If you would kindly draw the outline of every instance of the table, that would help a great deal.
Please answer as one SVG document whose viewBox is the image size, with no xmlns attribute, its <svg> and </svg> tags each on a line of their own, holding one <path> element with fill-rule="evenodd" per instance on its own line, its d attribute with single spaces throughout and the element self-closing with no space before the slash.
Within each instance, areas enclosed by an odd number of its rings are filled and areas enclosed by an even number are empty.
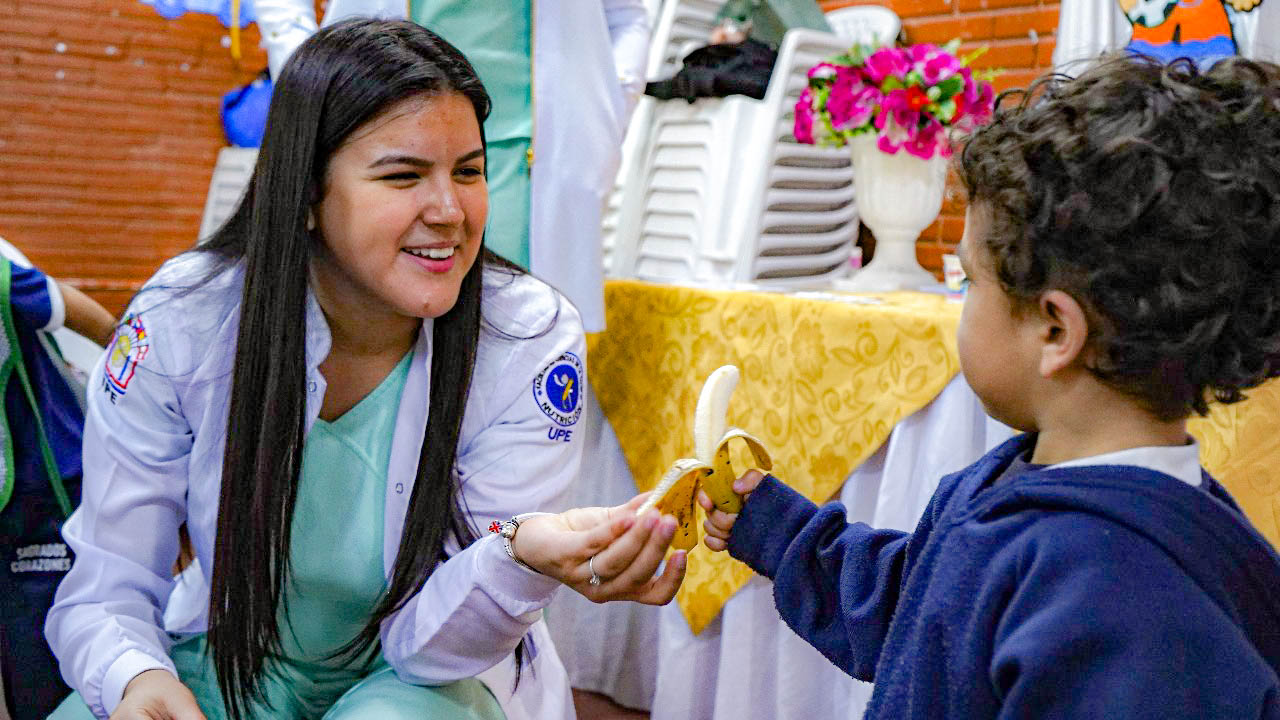
<svg viewBox="0 0 1280 720">
<path fill-rule="evenodd" d="M 934 296 L 890 295 L 878 303 L 837 301 L 830 297 L 716 291 L 611 280 L 605 287 L 609 330 L 591 339 L 588 355 L 590 385 L 584 425 L 588 432 L 588 469 L 574 504 L 617 504 L 653 482 L 671 460 L 689 454 L 692 410 L 702 379 L 716 366 L 731 361 L 743 369 L 743 381 L 731 407 L 731 421 L 759 434 L 776 453 L 783 477 L 814 499 L 844 501 L 851 518 L 883 527 L 912 529 L 942 474 L 960 469 L 1009 436 L 1009 430 L 988 419 L 958 371 L 953 340 L 959 305 Z M 563 592 L 548 611 L 549 624 L 574 686 L 605 693 L 624 705 L 651 709 L 653 718 L 772 718 L 801 720 L 861 717 L 871 686 L 848 678 L 785 627 L 777 616 L 767 579 L 714 568 L 719 581 L 685 586 L 677 604 L 658 609 L 626 604 L 595 605 Z M 1280 538 L 1280 465 L 1271 434 L 1280 413 L 1280 384 L 1270 383 L 1241 405 L 1215 409 L 1209 419 L 1192 421 L 1192 432 L 1201 440 L 1203 462 L 1230 490 L 1273 544 Z M 831 447 L 838 440 L 857 449 Z M 815 438 L 827 442 L 814 451 Z"/>
<path fill-rule="evenodd" d="M 703 381 L 717 366 L 735 364 L 743 376 L 729 409 L 729 422 L 757 435 L 774 454 L 775 473 L 811 500 L 823 502 L 838 492 L 847 474 L 883 444 L 898 421 L 929 403 L 960 370 L 954 337 L 961 305 L 938 294 L 892 293 L 874 297 L 836 296 L 801 298 L 779 293 L 717 291 L 618 280 L 607 286 L 609 332 L 592 338 L 588 345 L 588 378 L 617 437 L 637 487 L 651 489 L 675 459 L 693 456 L 692 416 Z M 752 574 L 746 566 L 700 546 L 690 554 L 689 569 L 677 600 L 696 634 L 717 615 L 724 601 L 745 584 Z"/>
</svg>

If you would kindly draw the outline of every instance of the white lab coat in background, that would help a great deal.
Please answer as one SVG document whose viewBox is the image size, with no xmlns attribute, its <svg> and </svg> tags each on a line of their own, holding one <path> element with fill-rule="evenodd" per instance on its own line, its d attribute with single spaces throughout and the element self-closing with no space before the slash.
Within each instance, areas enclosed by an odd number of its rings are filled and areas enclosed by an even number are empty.
<svg viewBox="0 0 1280 720">
<path fill-rule="evenodd" d="M 129 680 L 146 669 L 175 669 L 167 653 L 173 642 L 169 634 L 206 631 L 224 446 L 243 274 L 237 265 L 185 296 L 166 288 L 191 286 L 208 269 L 208 256 L 189 253 L 167 263 L 134 300 L 134 341 L 126 352 L 108 352 L 91 376 L 85 433 L 83 500 L 63 531 L 77 558 L 48 615 L 46 634 L 69 685 L 79 691 L 95 715 L 104 718 L 115 709 Z M 553 416 L 538 399 L 534 381 L 551 368 L 582 362 L 586 348 L 578 314 L 556 293 L 534 278 L 487 271 L 483 318 L 500 332 L 483 328 L 458 446 L 457 466 L 465 504 L 481 534 L 490 522 L 533 510 L 562 510 L 580 467 L 583 441 L 577 427 L 585 372 L 579 372 L 578 412 Z M 497 536 L 486 535 L 461 553 L 454 544 L 419 594 L 381 626 L 382 654 L 404 682 L 438 685 L 479 674 L 511 718 L 573 718 L 568 680 L 540 617 L 560 583 L 518 566 L 505 552 Z M 427 420 L 432 320 L 424 320 L 400 403 L 386 481 L 383 562 L 388 579 L 398 550 Z M 314 296 L 307 297 L 307 431 L 318 416 L 327 386 L 318 368 L 331 346 L 328 326 Z M 171 575 L 180 524 L 186 521 L 199 569 L 177 584 Z M 513 647 L 530 632 L 537 651 L 513 696 Z M 118 372 L 124 358 L 137 362 L 132 374 Z M 112 365 L 114 385 L 103 376 Z M 161 621 L 167 608 L 171 626 Z"/>
<path fill-rule="evenodd" d="M 648 54 L 649 24 L 644 0 L 533 0 L 533 162 L 531 174 L 530 271 L 563 292 L 579 309 L 587 332 L 604 330 L 601 222 L 606 199 L 613 187 L 621 157 L 622 141 L 630 115 L 645 86 L 644 70 Z M 317 29 L 313 0 L 255 0 L 255 10 L 273 77 L 277 77 L 289 55 Z M 407 18 L 408 0 L 329 0 L 323 24 L 354 16 Z"/>
</svg>

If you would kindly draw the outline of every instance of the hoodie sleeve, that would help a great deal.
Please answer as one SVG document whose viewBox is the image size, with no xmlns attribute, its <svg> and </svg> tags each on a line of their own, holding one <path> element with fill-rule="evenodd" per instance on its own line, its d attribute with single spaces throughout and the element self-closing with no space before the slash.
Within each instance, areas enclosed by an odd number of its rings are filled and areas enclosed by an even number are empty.
<svg viewBox="0 0 1280 720">
<path fill-rule="evenodd" d="M 912 534 L 891 530 L 876 530 L 863 523 L 847 523 L 845 507 L 835 501 L 819 508 L 772 476 L 766 477 L 748 499 L 729 538 L 729 553 L 761 574 L 774 580 L 774 598 L 781 617 L 794 631 L 852 677 L 870 681 L 899 598 Z"/>
<path fill-rule="evenodd" d="M 1280 718 L 1280 692 L 1275 674 L 1231 618 L 1160 547 L 1126 528 L 1092 516 L 1066 512 L 1037 524 L 1036 531 L 1018 541 L 1016 567 L 1009 569 L 1018 579 L 1011 595 L 989 600 L 1007 602 L 995 629 L 989 680 L 1002 704 L 998 718 L 1069 718 L 1102 717 L 1130 720 L 1225 720 L 1229 718 Z"/>
</svg>

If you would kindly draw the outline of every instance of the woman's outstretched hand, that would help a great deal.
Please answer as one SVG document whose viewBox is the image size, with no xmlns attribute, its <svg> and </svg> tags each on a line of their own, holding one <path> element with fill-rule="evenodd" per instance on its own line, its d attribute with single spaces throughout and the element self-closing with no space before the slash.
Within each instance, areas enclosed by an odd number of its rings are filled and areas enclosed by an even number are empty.
<svg viewBox="0 0 1280 720">
<path fill-rule="evenodd" d="M 680 551 L 672 554 L 661 575 L 655 576 L 676 529 L 675 518 L 650 510 L 637 518 L 636 511 L 647 497 L 648 493 L 637 496 L 623 505 L 607 508 L 598 507 L 573 509 L 560 514 L 531 517 L 520 525 L 512 544 L 516 556 L 539 572 L 555 578 L 594 602 L 627 600 L 654 605 L 664 605 L 673 598 L 684 577 L 687 553 Z M 592 568 L 600 579 L 599 585 L 591 585 Z"/>
<path fill-rule="evenodd" d="M 133 678 L 127 685 L 121 701 L 109 720 L 206 720 L 190 690 L 168 670 L 156 669 L 142 672 Z"/>
</svg>

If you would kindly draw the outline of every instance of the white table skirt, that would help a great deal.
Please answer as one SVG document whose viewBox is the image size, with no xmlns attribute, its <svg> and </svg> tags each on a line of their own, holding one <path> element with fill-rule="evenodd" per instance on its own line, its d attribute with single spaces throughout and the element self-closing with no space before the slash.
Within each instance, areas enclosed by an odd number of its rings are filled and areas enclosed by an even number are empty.
<svg viewBox="0 0 1280 720">
<path fill-rule="evenodd" d="M 771 581 L 756 576 L 725 604 L 723 611 L 701 634 L 694 637 L 675 603 L 658 609 L 629 603 L 593 604 L 573 592 L 561 592 L 548 610 L 548 624 L 574 687 L 602 693 L 627 706 L 651 710 L 653 720 L 740 720 L 744 718 L 795 720 L 861 718 L 872 686 L 849 678 L 785 626 L 774 607 Z M 864 521 L 874 526 L 907 530 L 914 528 L 941 476 L 963 468 L 1012 434 L 1009 429 L 988 418 L 964 379 L 957 377 L 926 407 L 897 424 L 886 444 L 851 473 L 839 493 L 852 521 Z M 616 439 L 593 396 L 588 396 L 585 421 L 591 433 L 584 468 L 591 468 L 579 486 L 574 505 L 614 505 L 634 496 L 636 489 Z"/>
</svg>

